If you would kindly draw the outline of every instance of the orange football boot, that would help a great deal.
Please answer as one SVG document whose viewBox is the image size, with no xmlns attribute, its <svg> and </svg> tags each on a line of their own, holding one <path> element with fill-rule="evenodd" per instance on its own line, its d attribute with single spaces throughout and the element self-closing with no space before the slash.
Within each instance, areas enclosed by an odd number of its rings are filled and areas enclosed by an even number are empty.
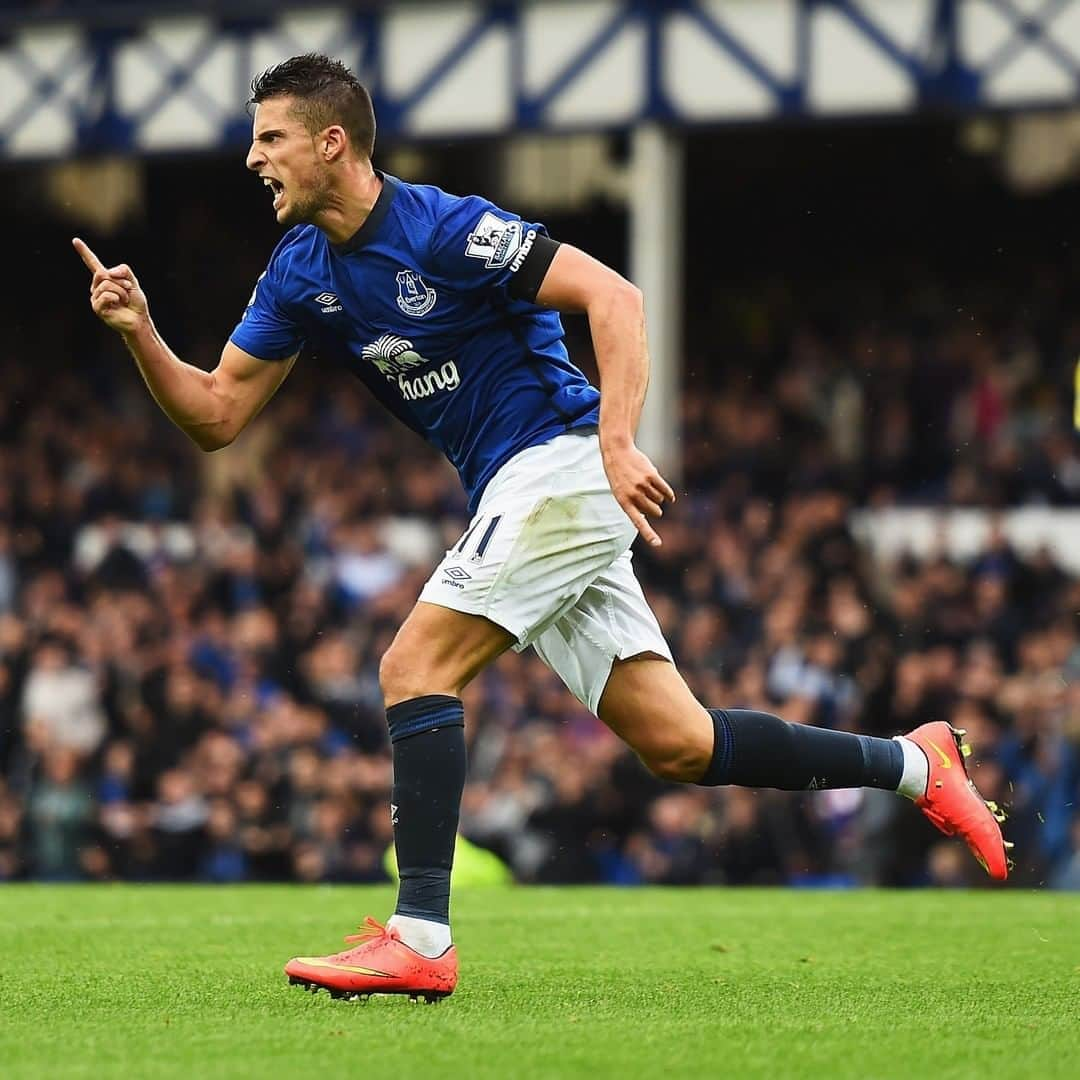
<svg viewBox="0 0 1080 1080">
<path fill-rule="evenodd" d="M 456 949 L 452 945 L 440 956 L 434 959 L 423 956 L 401 941 L 397 929 L 385 927 L 369 916 L 358 934 L 346 935 L 345 942 L 358 944 L 342 952 L 322 957 L 298 957 L 289 961 L 284 970 L 291 984 L 302 985 L 314 993 L 325 988 L 333 998 L 366 999 L 373 993 L 408 995 L 412 1001 L 422 997 L 427 1003 L 435 1003 L 452 993 L 457 983 L 458 969 Z"/>
<path fill-rule="evenodd" d="M 994 802 L 984 801 L 968 775 L 964 758 L 972 751 L 961 739 L 965 732 L 942 721 L 926 723 L 904 736 L 922 749 L 929 763 L 927 792 L 914 802 L 939 830 L 949 836 L 957 834 L 963 838 L 978 861 L 993 879 L 1001 881 L 1007 879 L 1010 861 L 1006 852 L 1014 846 L 1003 839 L 999 825 L 1005 820 L 1005 815 Z"/>
</svg>

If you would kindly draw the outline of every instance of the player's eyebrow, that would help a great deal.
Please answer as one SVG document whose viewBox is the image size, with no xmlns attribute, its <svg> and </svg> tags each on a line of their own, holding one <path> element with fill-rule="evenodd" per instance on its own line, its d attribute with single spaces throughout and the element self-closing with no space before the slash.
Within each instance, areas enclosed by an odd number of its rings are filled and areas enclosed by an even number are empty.
<svg viewBox="0 0 1080 1080">
<path fill-rule="evenodd" d="M 254 136 L 256 141 L 264 141 L 272 137 L 283 136 L 287 133 L 282 129 L 269 129 L 258 133 Z"/>
</svg>

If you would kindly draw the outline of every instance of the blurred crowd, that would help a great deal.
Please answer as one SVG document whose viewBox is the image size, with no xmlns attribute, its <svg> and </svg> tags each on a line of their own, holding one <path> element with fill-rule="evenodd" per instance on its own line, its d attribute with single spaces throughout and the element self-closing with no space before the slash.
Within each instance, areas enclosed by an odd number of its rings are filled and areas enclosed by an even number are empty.
<svg viewBox="0 0 1080 1080">
<path fill-rule="evenodd" d="M 1075 507 L 1080 496 L 1080 440 L 1072 426 L 1074 364 L 1080 352 L 1080 263 L 1060 234 L 1068 202 L 1010 200 L 973 164 L 961 166 L 937 135 L 895 125 L 882 132 L 807 131 L 691 144 L 686 354 L 678 502 L 664 514 L 662 549 L 637 551 L 635 565 L 688 681 L 706 705 L 763 708 L 792 720 L 889 736 L 936 717 L 968 730 L 979 788 L 1009 809 L 1018 884 L 1080 888 L 1080 583 L 1044 552 L 1020 555 L 995 527 L 984 550 L 962 564 L 940 552 L 876 563 L 851 534 L 851 510 L 898 505 Z M 410 432 L 390 420 L 350 375 L 306 354 L 252 428 L 221 453 L 202 455 L 161 415 L 119 342 L 87 310 L 85 273 L 54 213 L 34 201 L 42 185 L 27 171 L 11 174 L 24 211 L 10 221 L 10 247 L 26 254 L 25 287 L 0 293 L 7 348 L 0 406 L 0 879 L 376 881 L 387 876 L 390 762 L 376 666 L 442 552 L 466 525 L 465 503 L 452 469 Z M 893 793 L 846 791 L 790 793 L 671 786 L 655 780 L 530 652 L 504 656 L 466 691 L 470 767 L 461 832 L 504 862 L 519 881 L 960 885 L 984 878 L 972 859 Z M 111 237 L 89 237 L 105 259 L 132 262 L 163 334 L 186 361 L 211 368 L 279 233 L 239 160 L 147 161 L 142 216 Z M 585 219 L 547 220 L 553 231 L 619 266 L 624 217 L 599 205 Z M 478 189 L 493 165 L 473 143 L 429 154 L 436 182 L 456 191 Z M 570 320 L 571 354 L 592 372 L 584 320 Z M 900 151 L 925 169 L 899 169 Z M 739 168 L 715 168 L 721 149 Z M 875 230 L 870 246 L 852 222 Z"/>
<path fill-rule="evenodd" d="M 304 359 L 270 407 L 232 448 L 202 456 L 159 413 L 117 343 L 103 334 L 93 366 L 7 361 L 0 410 L 0 879 L 377 881 L 386 879 L 390 763 L 376 665 L 442 550 L 464 530 L 465 503 L 452 470 L 408 431 L 393 425 L 352 378 Z M 978 749 L 972 765 L 984 795 L 1008 806 L 1019 884 L 1080 888 L 1080 586 L 1044 553 L 1022 559 L 995 529 L 985 550 L 966 566 L 935 556 L 874 565 L 854 541 L 847 519 L 854 504 L 1074 502 L 1080 487 L 1080 450 L 1060 383 L 1080 337 L 1075 325 L 1048 343 L 986 333 L 968 319 L 945 321 L 918 348 L 912 338 L 865 333 L 831 344 L 806 326 L 792 333 L 771 369 L 685 395 L 681 497 L 663 519 L 663 548 L 637 552 L 636 566 L 687 679 L 705 704 L 765 708 L 790 720 L 889 736 L 936 717 L 966 729 Z M 964 885 L 980 880 L 974 862 L 892 793 L 850 791 L 792 793 L 671 786 L 655 780 L 531 653 L 506 655 L 466 691 L 470 767 L 461 831 L 529 882 Z"/>
</svg>

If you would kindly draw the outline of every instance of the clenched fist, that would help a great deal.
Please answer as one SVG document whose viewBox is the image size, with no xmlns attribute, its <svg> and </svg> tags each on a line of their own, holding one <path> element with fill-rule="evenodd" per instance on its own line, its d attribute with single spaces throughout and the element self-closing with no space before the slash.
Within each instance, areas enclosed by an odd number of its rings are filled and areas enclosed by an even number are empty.
<svg viewBox="0 0 1080 1080">
<path fill-rule="evenodd" d="M 73 238 L 72 244 L 92 274 L 90 297 L 91 306 L 95 314 L 108 326 L 122 334 L 133 332 L 149 320 L 147 300 L 130 268 L 124 263 L 107 270 L 100 260 L 80 238 Z"/>
</svg>

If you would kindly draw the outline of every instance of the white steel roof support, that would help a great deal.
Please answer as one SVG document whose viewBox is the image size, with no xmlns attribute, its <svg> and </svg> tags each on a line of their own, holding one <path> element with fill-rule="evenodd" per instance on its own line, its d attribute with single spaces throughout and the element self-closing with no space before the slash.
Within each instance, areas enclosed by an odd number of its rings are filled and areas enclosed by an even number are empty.
<svg viewBox="0 0 1080 1080">
<path fill-rule="evenodd" d="M 630 277 L 644 293 L 650 346 L 651 368 L 648 395 L 638 431 L 638 444 L 674 486 L 681 474 L 679 395 L 682 367 L 683 262 L 684 168 L 684 148 L 681 134 L 656 123 L 644 123 L 633 129 L 631 179 L 628 204 Z"/>
</svg>

